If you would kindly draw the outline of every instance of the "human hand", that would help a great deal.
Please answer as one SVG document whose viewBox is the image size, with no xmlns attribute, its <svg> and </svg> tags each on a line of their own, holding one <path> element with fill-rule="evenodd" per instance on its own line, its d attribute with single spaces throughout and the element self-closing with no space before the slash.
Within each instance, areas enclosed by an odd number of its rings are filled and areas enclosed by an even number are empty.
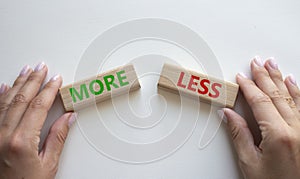
<svg viewBox="0 0 300 179">
<path fill-rule="evenodd" d="M 244 74 L 237 74 L 237 82 L 246 99 L 252 110 L 261 132 L 262 138 L 261 142 L 258 147 L 254 143 L 253 137 L 249 129 L 245 120 L 237 113 L 230 109 L 224 109 L 218 112 L 227 122 L 239 160 L 240 167 L 245 178 L 250 179 L 285 179 L 300 178 L 300 92 L 292 75 L 283 80 L 282 75 L 273 59 L 269 59 L 265 63 L 257 56 L 251 63 L 252 76 L 254 81 L 248 79 Z"/>
<path fill-rule="evenodd" d="M 48 71 L 47 67 L 44 63 L 40 63 L 33 71 L 29 66 L 25 66 L 15 81 L 12 87 L 2 84 L 0 90 L 0 178 L 11 179 L 21 178 L 36 179 L 50 179 L 54 178 L 58 168 L 58 163 L 69 128 L 76 118 L 76 113 L 67 113 L 61 116 L 53 125 L 50 130 L 42 150 L 39 153 L 40 132 L 47 116 L 49 110 L 62 83 L 62 79 L 58 74 L 51 79 L 39 93 L 39 91 Z"/>
</svg>

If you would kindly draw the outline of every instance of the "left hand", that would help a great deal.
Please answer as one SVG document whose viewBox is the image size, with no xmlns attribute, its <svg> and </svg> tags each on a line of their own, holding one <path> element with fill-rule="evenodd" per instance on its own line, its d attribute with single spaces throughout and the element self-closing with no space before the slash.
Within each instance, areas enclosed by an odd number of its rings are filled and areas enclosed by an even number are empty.
<svg viewBox="0 0 300 179">
<path fill-rule="evenodd" d="M 41 152 L 39 152 L 40 133 L 50 108 L 57 94 L 58 90 L 62 83 L 62 78 L 58 74 L 51 79 L 39 93 L 39 91 L 48 71 L 47 67 L 44 63 L 40 63 L 33 71 L 29 66 L 25 66 L 11 88 L 3 83 L 0 88 L 0 178 L 11 179 L 53 179 L 57 171 L 59 160 L 70 125 L 75 121 L 76 113 L 67 113 L 61 116 L 53 125 L 46 140 Z"/>
</svg>

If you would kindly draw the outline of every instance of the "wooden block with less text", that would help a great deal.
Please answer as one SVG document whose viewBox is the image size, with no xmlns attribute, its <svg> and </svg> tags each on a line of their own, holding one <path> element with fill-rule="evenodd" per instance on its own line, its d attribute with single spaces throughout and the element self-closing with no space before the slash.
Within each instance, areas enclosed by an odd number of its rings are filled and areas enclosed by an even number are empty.
<svg viewBox="0 0 300 179">
<path fill-rule="evenodd" d="M 160 77 L 158 84 L 158 87 L 165 89 L 169 91 L 174 92 L 188 96 L 194 98 L 199 99 L 204 102 L 210 103 L 214 105 L 221 106 L 225 106 L 231 108 L 234 106 L 237 97 L 239 86 L 233 83 L 224 81 L 216 78 L 210 77 L 204 74 L 185 69 L 179 66 L 168 64 L 164 64 Z"/>
<path fill-rule="evenodd" d="M 90 78 L 80 81 L 74 83 L 60 88 L 60 94 L 66 111 L 72 111 L 77 110 L 96 103 L 109 99 L 113 96 L 120 95 L 130 91 L 136 90 L 140 88 L 140 84 L 139 84 L 135 70 L 132 64 L 127 65 L 123 66 L 117 68 Z"/>
</svg>

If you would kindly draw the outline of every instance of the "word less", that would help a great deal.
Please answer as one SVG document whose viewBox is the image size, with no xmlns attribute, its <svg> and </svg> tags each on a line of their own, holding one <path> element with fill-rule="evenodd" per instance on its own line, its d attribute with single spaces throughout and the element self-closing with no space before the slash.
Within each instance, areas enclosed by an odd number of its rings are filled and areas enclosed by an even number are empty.
<svg viewBox="0 0 300 179">
<path fill-rule="evenodd" d="M 239 86 L 236 84 L 228 82 L 205 75 L 200 73 L 185 69 L 181 67 L 169 64 L 164 64 L 160 77 L 158 84 L 158 87 L 174 92 L 178 93 L 198 99 L 202 100 L 204 102 L 210 103 L 219 106 L 224 106 L 232 108 L 234 106 L 238 92 Z"/>
</svg>

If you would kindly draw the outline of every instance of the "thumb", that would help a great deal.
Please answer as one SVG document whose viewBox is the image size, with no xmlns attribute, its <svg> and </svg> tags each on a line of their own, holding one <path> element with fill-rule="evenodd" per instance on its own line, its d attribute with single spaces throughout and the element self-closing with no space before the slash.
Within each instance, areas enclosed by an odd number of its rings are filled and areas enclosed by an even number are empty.
<svg viewBox="0 0 300 179">
<path fill-rule="evenodd" d="M 48 135 L 44 145 L 41 153 L 42 155 L 43 161 L 47 166 L 52 167 L 57 168 L 58 162 L 59 164 L 59 159 L 64 146 L 64 144 L 68 134 L 70 126 L 73 124 L 77 117 L 77 113 L 67 113 L 63 115 L 58 119 L 56 121 L 51 128 Z"/>
<path fill-rule="evenodd" d="M 258 159 L 258 149 L 255 145 L 254 142 L 253 137 L 244 118 L 243 118 L 233 110 L 226 108 L 222 109 L 224 110 L 219 110 L 218 112 L 220 116 L 224 120 L 228 127 L 230 131 L 235 149 L 237 152 L 240 163 L 240 165 L 250 164 L 257 165 Z"/>
</svg>

